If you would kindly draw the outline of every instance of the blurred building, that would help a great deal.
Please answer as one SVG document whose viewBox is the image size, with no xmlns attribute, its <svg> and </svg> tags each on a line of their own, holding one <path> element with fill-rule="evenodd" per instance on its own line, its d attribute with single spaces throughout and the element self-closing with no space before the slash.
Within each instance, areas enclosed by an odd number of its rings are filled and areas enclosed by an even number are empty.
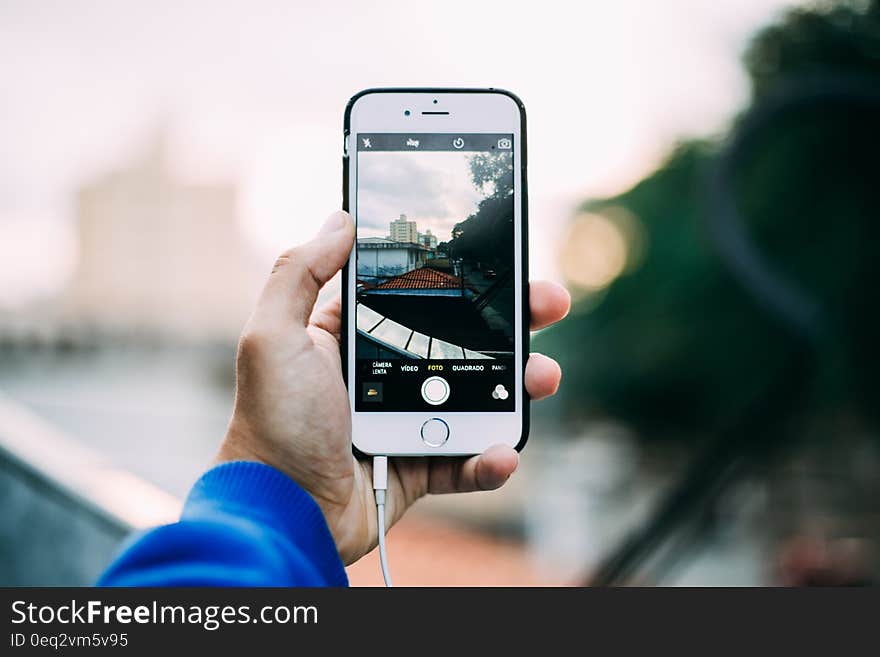
<svg viewBox="0 0 880 657">
<path fill-rule="evenodd" d="M 437 238 L 429 228 L 424 234 L 420 233 L 418 235 L 418 242 L 428 249 L 433 250 L 437 248 L 438 242 Z"/>
<path fill-rule="evenodd" d="M 419 243 L 419 235 L 416 222 L 407 220 L 406 214 L 401 214 L 398 219 L 391 221 L 389 225 L 389 240 L 396 242 L 409 243 Z"/>
<path fill-rule="evenodd" d="M 160 132 L 131 163 L 91 181 L 77 191 L 79 262 L 65 301 L 65 312 L 76 322 L 106 330 L 185 338 L 226 339 L 237 335 L 259 290 L 259 271 L 237 223 L 236 202 L 237 191 L 234 183 L 189 183 L 176 178 L 168 166 L 167 140 Z"/>
</svg>

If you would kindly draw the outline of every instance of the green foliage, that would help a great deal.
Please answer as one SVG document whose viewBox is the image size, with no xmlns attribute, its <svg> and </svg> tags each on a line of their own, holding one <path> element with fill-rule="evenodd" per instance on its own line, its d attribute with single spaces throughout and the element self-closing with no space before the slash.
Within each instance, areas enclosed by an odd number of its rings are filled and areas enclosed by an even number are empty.
<svg viewBox="0 0 880 657">
<path fill-rule="evenodd" d="M 536 347 L 561 359 L 565 373 L 561 404 L 564 416 L 573 419 L 605 414 L 626 420 L 647 438 L 698 438 L 712 433 L 744 412 L 755 399 L 767 394 L 782 368 L 799 356 L 799 344 L 790 329 L 768 314 L 723 264 L 707 237 L 706 174 L 716 155 L 717 146 L 698 141 L 681 145 L 661 168 L 621 196 L 585 204 L 585 209 L 602 212 L 603 208 L 622 206 L 637 216 L 645 233 L 645 253 L 639 268 L 620 277 L 600 297 L 583 300 L 568 320 L 538 336 Z M 779 116 L 760 136 L 760 146 L 738 174 L 739 207 L 756 245 L 785 277 L 799 284 L 818 300 L 833 330 L 810 354 L 815 379 L 798 412 L 812 415 L 847 412 L 863 421 L 877 422 L 880 388 L 874 381 L 880 358 L 880 322 L 876 289 L 880 279 L 880 178 L 876 164 L 880 147 L 880 123 L 876 107 L 849 105 L 823 105 Z M 833 71 L 880 74 L 880 22 L 877 1 L 861 9 L 851 4 L 790 12 L 781 23 L 759 33 L 745 58 L 759 100 L 792 75 Z M 793 409 L 779 408 L 780 420 Z"/>
<path fill-rule="evenodd" d="M 874 0 L 870 2 L 849 2 L 825 3 L 817 9 L 796 8 L 790 11 L 780 23 L 767 27 L 758 33 L 744 56 L 744 64 L 750 77 L 755 98 L 760 99 L 776 86 L 781 79 L 799 75 L 814 74 L 822 72 L 876 73 L 880 56 L 880 2 Z"/>
<path fill-rule="evenodd" d="M 477 189 L 499 198 L 505 198 L 513 193 L 513 170 L 512 155 L 510 151 L 498 151 L 494 152 L 476 153 L 470 157 L 470 165 L 472 181 Z"/>
<path fill-rule="evenodd" d="M 441 246 L 454 258 L 464 258 L 497 268 L 509 268 L 509 254 L 513 252 L 513 206 L 510 198 L 513 193 L 513 166 L 510 152 L 478 153 L 470 157 L 471 176 L 474 186 L 488 195 L 480 203 L 476 212 L 454 226 L 452 231 L 453 239 Z"/>
</svg>

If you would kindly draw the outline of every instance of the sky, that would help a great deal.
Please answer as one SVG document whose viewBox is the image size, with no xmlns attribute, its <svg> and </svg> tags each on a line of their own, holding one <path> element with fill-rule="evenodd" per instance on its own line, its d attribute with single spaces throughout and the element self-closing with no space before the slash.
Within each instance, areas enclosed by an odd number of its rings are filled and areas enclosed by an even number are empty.
<svg viewBox="0 0 880 657">
<path fill-rule="evenodd" d="M 473 154 L 458 152 L 359 152 L 358 172 L 358 237 L 384 237 L 388 235 L 390 220 L 398 218 L 400 214 L 405 214 L 408 220 L 416 221 L 418 231 L 424 233 L 428 228 L 441 242 L 450 240 L 452 227 L 475 212 L 484 195 L 472 183 L 468 158 Z"/>
<path fill-rule="evenodd" d="M 720 133 L 749 96 L 739 58 L 752 33 L 792 3 L 785 0 L 668 0 L 659 4 L 639 0 L 515 3 L 499 0 L 418 3 L 405 0 L 378 2 L 295 2 L 288 0 L 154 0 L 149 2 L 126 0 L 0 0 L 0 307 L 15 308 L 62 289 L 76 264 L 75 191 L 84 183 L 129 161 L 158 125 L 168 126 L 177 174 L 187 180 L 232 180 L 240 187 L 239 218 L 248 243 L 270 263 L 280 250 L 309 238 L 326 215 L 340 206 L 342 117 L 346 100 L 361 88 L 376 86 L 495 86 L 514 90 L 525 102 L 529 119 L 531 271 L 540 276 L 558 279 L 557 253 L 575 206 L 587 197 L 619 193 L 653 168 L 680 138 Z"/>
</svg>

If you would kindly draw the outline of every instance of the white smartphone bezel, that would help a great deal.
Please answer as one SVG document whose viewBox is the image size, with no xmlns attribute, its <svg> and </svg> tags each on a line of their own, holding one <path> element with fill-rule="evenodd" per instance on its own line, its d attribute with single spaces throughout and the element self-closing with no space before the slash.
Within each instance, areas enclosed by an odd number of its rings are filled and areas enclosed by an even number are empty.
<svg viewBox="0 0 880 657">
<path fill-rule="evenodd" d="M 465 455 L 479 454 L 494 444 L 519 445 L 524 437 L 524 406 L 526 402 L 523 381 L 523 294 L 515 294 L 515 408 L 513 412 L 444 412 L 441 406 L 431 411 L 395 412 L 359 412 L 355 410 L 356 380 L 355 352 L 356 332 L 355 318 L 356 249 L 353 249 L 343 284 L 347 286 L 346 335 L 347 352 L 343 356 L 346 360 L 349 384 L 348 390 L 352 422 L 352 442 L 364 454 L 396 456 Z M 452 139 L 458 133 L 513 133 L 514 183 L 514 268 L 515 290 L 523 290 L 524 258 L 522 148 L 522 116 L 520 107 L 511 96 L 499 92 L 429 90 L 423 91 L 367 92 L 356 98 L 350 108 L 347 140 L 349 210 L 357 222 L 357 151 L 354 140 L 358 133 L 448 133 Z M 449 426 L 449 437 L 440 447 L 429 446 L 421 439 L 421 427 L 427 420 L 440 418 Z M 447 116 L 422 112 L 449 112 Z"/>
</svg>

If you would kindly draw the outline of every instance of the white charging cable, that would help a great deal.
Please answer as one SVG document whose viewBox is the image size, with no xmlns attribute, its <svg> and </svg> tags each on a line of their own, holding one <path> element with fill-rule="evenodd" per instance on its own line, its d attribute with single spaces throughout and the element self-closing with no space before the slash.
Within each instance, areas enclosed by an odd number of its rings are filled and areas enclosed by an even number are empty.
<svg viewBox="0 0 880 657">
<path fill-rule="evenodd" d="M 386 587 L 393 587 L 388 564 L 385 537 L 385 502 L 387 486 L 387 480 L 388 460 L 387 456 L 375 456 L 373 460 L 373 482 L 377 511 L 378 541 L 381 568 Z"/>
</svg>

